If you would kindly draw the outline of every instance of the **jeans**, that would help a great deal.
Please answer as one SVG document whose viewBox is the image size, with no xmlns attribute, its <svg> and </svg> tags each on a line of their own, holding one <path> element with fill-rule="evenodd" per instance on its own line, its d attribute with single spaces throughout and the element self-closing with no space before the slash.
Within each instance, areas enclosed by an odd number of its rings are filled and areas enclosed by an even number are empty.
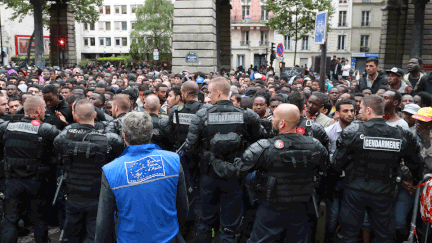
<svg viewBox="0 0 432 243">
<path fill-rule="evenodd" d="M 31 218 L 34 224 L 34 234 L 35 242 L 40 243 L 48 242 L 48 226 L 46 220 L 46 214 L 49 204 L 49 197 L 47 197 L 47 193 L 48 184 L 42 181 L 27 179 L 6 179 L 5 202 L 5 219 L 1 227 L 1 242 L 8 243 L 17 242 L 18 236 L 18 224 L 21 212 L 20 207 L 23 206 L 29 206 L 28 210 L 31 214 Z"/>
<path fill-rule="evenodd" d="M 66 215 L 65 232 L 65 236 L 68 240 L 69 243 L 82 243 L 85 239 L 87 243 L 93 243 L 95 240 L 96 224 L 96 220 L 98 208 L 98 199 L 90 201 L 81 202 L 75 201 L 68 199 L 66 202 Z"/>
<path fill-rule="evenodd" d="M 307 243 L 309 240 L 309 226 L 307 212 L 307 205 L 299 203 L 291 203 L 293 206 L 291 210 L 276 210 L 264 204 L 260 205 L 257 211 L 255 221 L 250 238 L 246 243 L 265 242 L 283 242 L 283 236 L 286 236 L 285 242 L 302 243 Z"/>
<path fill-rule="evenodd" d="M 242 184 L 238 181 L 229 181 L 216 178 L 203 174 L 200 181 L 200 186 L 201 218 L 198 224 L 197 231 L 197 237 L 196 242 L 211 242 L 211 230 L 219 215 L 220 220 L 220 225 L 222 226 L 223 230 L 220 237 L 222 242 L 235 242 L 236 237 L 236 232 L 243 216 Z"/>
<path fill-rule="evenodd" d="M 365 216 L 366 211 L 368 214 L 371 227 L 374 232 L 375 238 L 373 242 L 391 243 L 393 238 L 394 230 L 392 225 L 393 215 L 392 217 L 393 203 L 392 196 L 390 195 L 374 194 L 362 191 L 355 190 L 347 188 L 344 191 L 341 207 L 340 216 L 342 243 L 357 243 L 360 232 Z"/>
<path fill-rule="evenodd" d="M 407 220 L 410 212 L 413 207 L 415 198 L 415 194 L 411 195 L 405 188 L 401 187 L 399 187 L 399 189 L 395 203 L 394 210 L 394 226 L 396 230 L 406 228 L 408 223 Z"/>
</svg>

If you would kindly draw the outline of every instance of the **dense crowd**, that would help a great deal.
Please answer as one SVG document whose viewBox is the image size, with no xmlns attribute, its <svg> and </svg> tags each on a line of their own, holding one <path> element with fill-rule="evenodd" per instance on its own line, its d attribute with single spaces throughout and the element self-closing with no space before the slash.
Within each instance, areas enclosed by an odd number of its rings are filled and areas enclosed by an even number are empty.
<svg viewBox="0 0 432 243">
<path fill-rule="evenodd" d="M 240 68 L 228 72 L 190 73 L 186 70 L 176 73 L 146 64 L 136 63 L 129 67 L 106 64 L 72 68 L 18 68 L 6 67 L 0 71 L 0 132 L 2 144 L 5 148 L 2 154 L 4 166 L 0 167 L 0 190 L 4 199 L 1 242 L 8 242 L 19 234 L 7 223 L 18 226 L 19 219 L 33 221 L 37 242 L 46 242 L 46 235 L 41 233 L 47 224 L 60 225 L 69 241 L 109 242 L 114 234 L 128 234 L 123 231 L 114 232 L 113 224 L 114 213 L 103 213 L 125 206 L 110 200 L 100 201 L 99 194 L 111 199 L 120 196 L 107 188 L 113 188 L 110 176 L 95 184 L 83 174 L 90 173 L 100 175 L 102 166 L 120 157 L 126 145 L 134 145 L 131 140 L 148 141 L 138 137 L 147 131 L 140 129 L 140 120 L 151 119 L 151 142 L 163 150 L 177 152 L 184 172 L 184 189 L 177 189 L 177 197 L 182 197 L 183 203 L 177 205 L 180 238 L 176 231 L 171 238 L 158 238 L 157 242 L 181 242 L 182 236 L 186 241 L 209 242 L 211 235 L 221 227 L 221 240 L 225 242 L 309 242 L 315 242 L 318 210 L 321 201 L 326 204 L 326 242 L 356 242 L 358 237 L 364 242 L 403 242 L 408 238 L 416 186 L 422 178 L 414 173 L 422 174 L 432 169 L 430 132 L 432 121 L 432 76 L 421 72 L 422 58 L 414 58 L 409 61 L 407 74 L 399 67 L 381 71 L 377 58 L 369 58 L 366 62 L 366 70 L 363 74 L 352 69 L 346 60 L 334 57 L 330 65 L 331 71 L 325 80 L 325 88 L 321 89 L 318 75 L 306 69 L 304 74 L 297 76 L 276 75 L 271 67 Z M 412 150 L 411 159 L 420 154 L 422 163 L 406 161 L 396 168 L 410 167 L 412 177 L 402 177 L 392 190 L 383 194 L 392 194 L 392 223 L 384 222 L 372 206 L 361 212 L 363 218 L 353 223 L 362 227 L 344 231 L 351 214 L 350 210 L 341 206 L 344 195 L 353 195 L 346 187 L 345 166 L 338 166 L 338 160 L 342 160 L 340 136 L 347 127 L 352 128 L 344 134 L 355 134 L 352 127 L 374 118 L 374 114 L 383 117 L 388 126 L 409 131 L 410 135 L 400 132 L 408 142 L 404 151 Z M 276 127 L 281 120 L 294 125 L 295 133 L 316 139 L 298 138 L 297 143 L 307 149 L 320 151 L 313 159 L 318 164 L 315 176 L 322 179 L 309 183 L 314 185 L 309 194 L 289 199 L 290 207 L 278 202 L 269 209 L 258 208 L 256 201 L 264 200 L 255 198 L 247 181 L 254 177 L 257 170 L 255 163 L 264 163 L 256 153 L 263 150 L 262 156 L 272 158 L 289 142 L 275 139 L 284 127 Z M 28 203 L 18 195 L 14 200 L 25 205 L 18 208 L 8 197 L 12 179 L 29 178 L 32 173 L 28 165 L 24 171 L 9 166 L 10 157 L 28 156 L 28 162 L 33 155 L 31 151 L 48 151 L 36 159 L 50 160 L 51 171 L 47 175 L 49 186 L 42 195 L 56 202 L 56 206 L 36 205 L 47 211 L 31 208 L 23 210 Z M 80 136 L 79 129 L 106 136 L 108 140 L 97 148 L 105 153 L 103 159 L 90 159 L 93 150 L 84 146 L 80 169 L 69 169 L 81 148 L 77 145 L 68 148 L 64 145 L 84 141 L 87 136 Z M 10 134 L 25 128 L 12 125 L 26 120 L 34 125 L 51 124 L 44 127 L 49 145 L 31 147 L 32 139 L 23 147 L 17 142 L 9 142 L 21 139 Z M 308 227 L 305 231 L 294 232 L 289 224 L 281 228 L 266 229 L 265 217 L 276 223 L 282 220 L 304 218 Z M 64 176 L 69 191 L 60 191 L 54 199 L 56 184 L 60 186 Z M 419 220 L 417 231 L 420 239 L 424 233 L 424 224 Z M 234 112 L 232 117 L 210 116 L 214 113 Z M 16 206 L 13 217 L 8 217 L 8 203 Z M 213 137 L 221 137 L 231 143 L 219 144 Z M 305 214 L 297 214 L 292 210 L 305 207 Z M 299 184 L 303 191 L 308 193 L 309 184 Z M 295 238 L 291 234 L 308 234 L 306 238 Z M 20 148 L 17 153 L 10 153 L 6 148 Z M 45 213 L 44 223 L 34 220 Z M 374 106 L 383 103 L 383 114 Z M 294 184 L 303 180 L 299 178 L 291 179 Z M 408 144 L 412 135 L 416 145 Z M 169 224 L 166 229 L 175 231 L 175 227 Z M 222 196 L 217 201 L 213 196 L 217 194 Z M 166 226 L 150 220 L 161 228 Z M 142 117 L 133 111 L 146 113 Z M 97 169 L 90 168 L 94 164 L 100 165 Z M 248 161 L 248 153 L 255 162 Z M 226 178 L 235 178 L 236 184 Z M 238 139 L 242 141 L 240 145 L 234 142 Z M 140 237 L 152 237 L 148 233 Z M 271 141 L 270 145 L 260 139 Z M 379 197 L 370 197 L 377 202 Z M 285 187 L 277 188 L 280 193 Z M 104 166 L 104 176 L 108 173 Z M 219 189 L 212 188 L 216 183 Z"/>
</svg>

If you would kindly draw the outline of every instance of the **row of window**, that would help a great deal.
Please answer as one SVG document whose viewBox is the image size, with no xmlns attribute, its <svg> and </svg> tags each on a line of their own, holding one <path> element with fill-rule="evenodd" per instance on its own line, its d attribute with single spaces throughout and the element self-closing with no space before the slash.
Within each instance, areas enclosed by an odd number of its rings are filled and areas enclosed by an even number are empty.
<svg viewBox="0 0 432 243">
<path fill-rule="evenodd" d="M 99 46 L 110 46 L 112 45 L 111 41 L 111 37 L 100 37 L 99 40 Z M 82 39 L 84 40 L 84 46 L 96 46 L 96 38 L 94 37 L 86 37 Z M 121 38 L 114 38 L 115 40 L 115 46 L 128 46 L 128 42 L 127 38 L 123 37 Z M 134 41 L 136 40 L 131 40 Z"/>
<path fill-rule="evenodd" d="M 127 5 L 114 5 L 114 14 L 121 14 L 125 15 L 128 14 L 127 7 Z M 111 6 L 109 5 L 105 5 L 107 6 L 99 6 L 99 13 L 101 14 L 110 15 L 111 13 Z M 130 13 L 136 13 L 136 9 L 143 5 L 130 5 Z"/>
<path fill-rule="evenodd" d="M 246 16 L 250 16 L 250 6 L 242 6 L 242 20 L 245 20 Z M 262 6 L 261 9 L 261 20 L 268 20 L 269 18 L 269 12 L 267 11 L 265 11 L 265 6 Z"/>
<path fill-rule="evenodd" d="M 121 30 L 128 30 L 128 26 L 126 21 L 114 21 L 114 30 L 120 31 Z M 98 22 L 99 31 L 106 31 L 111 30 L 111 21 L 102 21 Z M 93 31 L 95 30 L 95 23 L 91 23 L 93 24 L 84 24 L 84 30 L 88 30 Z M 135 22 L 131 22 L 131 28 L 132 30 L 135 29 Z"/>
<path fill-rule="evenodd" d="M 341 27 L 347 27 L 347 11 L 339 11 L 339 17 L 338 26 Z M 362 11 L 362 15 L 361 26 L 370 26 L 370 11 Z"/>
</svg>

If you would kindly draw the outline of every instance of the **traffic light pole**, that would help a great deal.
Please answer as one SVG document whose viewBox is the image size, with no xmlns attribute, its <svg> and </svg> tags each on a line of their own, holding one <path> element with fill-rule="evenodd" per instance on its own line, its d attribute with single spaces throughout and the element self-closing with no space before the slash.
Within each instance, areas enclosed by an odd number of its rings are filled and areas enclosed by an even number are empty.
<svg viewBox="0 0 432 243">
<path fill-rule="evenodd" d="M 326 53 L 326 47 L 327 43 L 325 40 L 324 44 L 322 44 L 320 45 L 321 49 L 320 72 L 320 77 L 319 81 L 320 85 L 320 91 L 322 92 L 326 92 L 325 88 L 326 74 Z"/>
</svg>

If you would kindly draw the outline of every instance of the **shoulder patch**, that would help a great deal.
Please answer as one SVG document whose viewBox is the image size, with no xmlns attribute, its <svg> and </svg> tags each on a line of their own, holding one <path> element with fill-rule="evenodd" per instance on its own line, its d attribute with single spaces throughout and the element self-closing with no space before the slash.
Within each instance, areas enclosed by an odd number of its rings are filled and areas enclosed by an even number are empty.
<svg viewBox="0 0 432 243">
<path fill-rule="evenodd" d="M 36 120 L 32 120 L 31 123 L 32 125 L 37 126 L 41 125 L 41 122 L 39 120 L 35 119 Z"/>
<path fill-rule="evenodd" d="M 274 147 L 278 149 L 280 149 L 284 148 L 284 142 L 281 140 L 276 140 L 274 143 Z"/>
<path fill-rule="evenodd" d="M 177 109 L 179 111 L 183 110 L 184 109 L 184 105 L 179 105 Z"/>
</svg>

